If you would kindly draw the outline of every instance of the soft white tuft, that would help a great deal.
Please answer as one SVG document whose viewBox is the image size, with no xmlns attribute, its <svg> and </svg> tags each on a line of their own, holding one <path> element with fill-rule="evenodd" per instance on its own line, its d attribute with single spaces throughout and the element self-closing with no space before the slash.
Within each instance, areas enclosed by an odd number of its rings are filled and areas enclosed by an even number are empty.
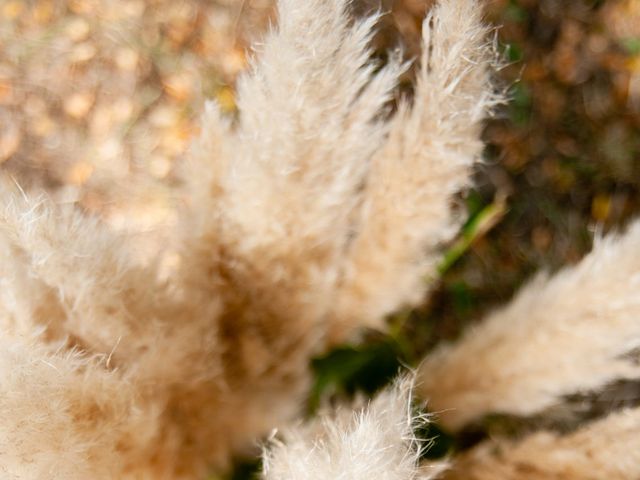
<svg viewBox="0 0 640 480">
<path fill-rule="evenodd" d="M 612 235 L 596 242 L 593 251 L 576 266 L 566 268 L 551 278 L 541 274 L 519 293 L 510 304 L 491 315 L 483 323 L 467 332 L 461 340 L 452 346 L 444 346 L 426 358 L 420 370 L 421 392 L 435 410 L 442 410 L 442 422 L 455 429 L 490 412 L 529 415 L 561 402 L 564 395 L 598 389 L 615 380 L 640 378 L 640 366 L 630 353 L 640 346 L 640 298 L 637 293 L 640 283 L 640 258 L 637 254 L 640 243 L 640 222 L 635 222 L 623 236 Z"/>
<path fill-rule="evenodd" d="M 627 480 L 640 478 L 640 409 L 636 408 L 611 414 L 603 419 L 587 425 L 574 432 L 564 435 L 552 432 L 537 432 L 517 442 L 497 441 L 487 441 L 462 456 L 443 479 L 448 480 L 548 480 L 552 479 L 575 480 Z"/>
<path fill-rule="evenodd" d="M 471 0 L 443 0 L 436 4 L 423 23 L 423 52 L 412 106 L 402 103 L 391 123 L 389 136 L 384 146 L 374 156 L 364 192 L 364 202 L 357 226 L 358 233 L 350 248 L 335 313 L 339 327 L 348 329 L 353 323 L 377 326 L 386 315 L 400 308 L 418 303 L 423 297 L 426 287 L 435 274 L 441 245 L 456 232 L 461 220 L 451 212 L 452 195 L 469 186 L 471 168 L 480 157 L 483 146 L 480 137 L 482 122 L 502 99 L 492 89 L 491 78 L 496 57 L 494 46 L 488 39 L 488 28 L 481 22 L 482 10 L 478 2 Z"/>
<path fill-rule="evenodd" d="M 411 395 L 412 382 L 405 379 L 381 393 L 365 407 L 351 411 L 340 410 L 323 415 L 306 425 L 283 432 L 283 440 L 274 440 L 264 456 L 264 480 L 324 480 L 328 478 L 346 480 L 362 480 L 372 478 L 387 480 L 426 480 L 437 472 L 436 468 L 418 467 L 422 444 L 414 435 L 414 429 L 425 422 L 425 418 L 414 413 Z"/>
</svg>

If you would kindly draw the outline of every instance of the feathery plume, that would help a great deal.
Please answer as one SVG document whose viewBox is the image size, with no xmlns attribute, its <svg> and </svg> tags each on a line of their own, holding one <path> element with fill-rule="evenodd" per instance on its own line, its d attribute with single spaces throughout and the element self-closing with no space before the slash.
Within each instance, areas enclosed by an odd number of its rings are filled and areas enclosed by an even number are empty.
<svg viewBox="0 0 640 480">
<path fill-rule="evenodd" d="M 220 140 L 213 151 L 201 147 L 197 164 L 216 172 L 209 186 L 193 198 L 196 235 L 186 239 L 185 281 L 211 270 L 217 273 L 228 264 L 233 265 L 232 275 L 248 275 L 234 280 L 233 290 L 250 301 L 258 301 L 258 296 L 268 297 L 270 303 L 279 304 L 282 297 L 291 311 L 289 315 L 307 327 L 326 312 L 334 289 L 342 254 L 351 232 L 350 222 L 368 169 L 369 160 L 384 139 L 387 125 L 380 117 L 403 68 L 396 60 L 377 71 L 368 46 L 378 16 L 371 16 L 352 24 L 347 11 L 348 1 L 279 2 L 279 27 L 267 36 L 249 74 L 240 80 L 238 90 L 239 122 L 231 131 L 215 107 L 209 108 L 205 118 L 212 131 L 203 131 L 204 142 L 210 135 Z M 201 254 L 190 261 L 189 251 L 208 251 L 211 261 L 202 266 Z M 216 284 L 208 278 L 204 285 Z"/>
<path fill-rule="evenodd" d="M 29 479 L 52 478 L 67 480 L 124 478 L 123 473 L 136 465 L 129 465 L 128 461 L 136 458 L 122 455 L 123 451 L 145 445 L 149 437 L 154 437 L 157 424 L 153 418 L 154 410 L 147 408 L 142 411 L 136 401 L 136 389 L 117 372 L 107 371 L 101 361 L 53 346 L 46 346 L 36 337 L 28 338 L 3 336 L 0 340 L 0 444 L 0 470 L 4 479 Z"/>
<path fill-rule="evenodd" d="M 442 0 L 435 5 L 423 23 L 423 52 L 412 106 L 402 103 L 397 114 L 391 121 L 389 136 L 383 147 L 374 157 L 364 190 L 364 204 L 356 227 L 357 235 L 351 245 L 334 315 L 342 328 L 349 328 L 349 324 L 379 326 L 384 316 L 402 307 L 417 304 L 424 294 L 426 277 L 435 275 L 440 246 L 456 232 L 461 220 L 451 210 L 452 196 L 469 185 L 471 168 L 481 155 L 480 131 L 482 122 L 501 98 L 492 88 L 491 75 L 496 59 L 494 45 L 488 40 L 488 29 L 481 21 L 481 9 L 478 2 L 465 0 Z"/>
<path fill-rule="evenodd" d="M 381 393 L 366 407 L 352 411 L 340 410 L 322 415 L 308 424 L 283 432 L 283 441 L 273 441 L 264 455 L 264 480 L 322 480 L 328 478 L 352 479 L 375 478 L 390 480 L 428 480 L 438 470 L 418 467 L 422 446 L 413 434 L 414 428 L 426 421 L 423 417 L 417 416 L 413 413 L 411 394 L 413 380 L 403 379 Z"/>
<path fill-rule="evenodd" d="M 181 263 L 166 282 L 160 280 L 157 265 L 138 265 L 127 249 L 127 240 L 74 211 L 3 193 L 0 215 L 0 259 L 7 262 L 1 276 L 0 309 L 1 341 L 21 349 L 21 358 L 6 357 L 6 369 L 15 364 L 21 375 L 0 385 L 0 410 L 10 443 L 11 474 L 18 477 L 200 479 L 213 467 L 225 468 L 232 454 L 247 448 L 251 441 L 295 416 L 310 382 L 309 359 L 326 346 L 328 329 L 344 337 L 359 325 L 369 325 L 420 293 L 419 279 L 429 268 L 413 267 L 443 238 L 435 234 L 451 222 L 446 210 L 451 193 L 460 188 L 479 149 L 478 123 L 494 100 L 488 89 L 489 48 L 481 38 L 485 33 L 473 0 L 443 0 L 425 23 L 425 55 L 414 107 L 403 105 L 392 120 L 387 107 L 404 66 L 395 56 L 383 67 L 372 60 L 369 45 L 378 15 L 352 20 L 348 0 L 279 1 L 280 24 L 266 38 L 249 74 L 241 79 L 238 88 L 238 121 L 225 120 L 213 105 L 207 108 L 203 136 L 193 150 L 193 165 L 185 174 L 193 195 L 176 234 Z M 361 446 L 369 467 L 392 468 L 388 478 L 421 478 L 409 426 L 383 409 L 406 409 L 402 395 L 388 393 L 353 421 L 339 424 L 347 430 L 354 453 Z M 51 438 L 67 438 L 66 449 L 79 477 L 55 463 L 57 443 Z M 2 402 L 4 393 L 13 391 L 27 399 L 19 409 Z M 49 364 L 62 373 L 39 389 Z M 32 444 L 20 437 L 19 425 L 36 425 L 28 434 Z M 42 332 L 32 343 L 23 344 L 35 332 Z M 388 446 L 376 465 L 372 457 Z M 328 438 L 336 437 L 338 430 L 327 429 Z"/>
<path fill-rule="evenodd" d="M 178 276 L 186 303 L 205 306 L 209 297 L 220 301 L 222 313 L 217 321 L 224 381 L 243 409 L 242 417 L 257 420 L 244 429 L 255 434 L 292 416 L 309 384 L 308 359 L 324 347 L 327 329 L 332 340 L 344 339 L 355 327 L 371 323 L 373 317 L 337 306 L 361 302 L 359 292 L 349 286 L 372 271 L 352 260 L 353 254 L 371 262 L 382 259 L 365 302 L 376 302 L 397 279 L 394 273 L 410 271 L 417 292 L 424 270 L 413 268 L 413 262 L 424 256 L 425 241 L 451 216 L 440 217 L 426 234 L 410 241 L 414 257 L 397 256 L 407 246 L 405 233 L 366 225 L 398 214 L 387 210 L 386 192 L 430 191 L 446 209 L 451 195 L 460 186 L 479 150 L 479 123 L 494 101 L 488 80 L 492 48 L 487 44 L 476 1 L 444 1 L 425 24 L 425 61 L 414 108 L 406 106 L 389 122 L 386 107 L 403 66 L 394 56 L 382 69 L 370 60 L 369 42 L 378 16 L 351 21 L 346 0 L 298 2 L 285 0 L 279 2 L 279 27 L 267 36 L 249 74 L 240 80 L 238 91 L 239 118 L 234 124 L 224 119 L 214 104 L 207 109 L 201 143 L 194 150 L 196 156 L 188 177 L 197 177 L 199 170 L 211 172 L 193 193 L 190 212 L 183 226 L 182 266 Z M 412 205 L 411 212 L 403 212 L 397 223 L 414 223 L 410 231 L 419 232 L 436 208 L 423 216 L 420 205 Z M 382 316 L 403 303 L 396 298 L 372 313 L 379 325 Z M 424 175 L 405 184 L 406 169 L 418 168 Z M 360 243 L 376 242 L 373 249 L 350 248 L 355 236 Z M 365 197 L 375 198 L 381 213 L 369 209 Z M 362 277 L 344 280 L 345 270 L 362 272 Z M 445 170 L 452 175 L 444 191 L 440 186 Z M 397 183 L 385 184 L 389 168 Z M 419 193 L 412 201 L 421 202 L 428 198 Z M 423 139 L 425 128 L 434 138 Z M 383 262 L 395 263 L 388 270 Z M 250 395 L 253 402 L 240 401 Z"/>
<path fill-rule="evenodd" d="M 561 402 L 564 395 L 598 389 L 617 379 L 640 378 L 640 367 L 630 353 L 640 345 L 640 302 L 637 291 L 640 280 L 640 264 L 637 253 L 640 242 L 640 222 L 635 222 L 624 235 L 611 235 L 595 242 L 594 250 L 575 266 L 566 268 L 549 279 L 545 274 L 539 275 L 512 300 L 510 304 L 494 313 L 476 328 L 472 328 L 456 344 L 438 349 L 426 358 L 420 369 L 420 390 L 434 411 L 442 410 L 440 417 L 445 426 L 456 429 L 490 412 L 530 415 Z"/>
<path fill-rule="evenodd" d="M 202 169 L 207 177 L 192 194 L 191 205 L 182 225 L 181 266 L 174 284 L 197 317 L 197 306 L 207 305 L 213 298 L 222 308 L 215 321 L 221 365 L 219 379 L 232 394 L 224 394 L 228 408 L 237 404 L 237 415 L 225 415 L 232 439 L 241 430 L 247 438 L 254 438 L 297 413 L 310 380 L 308 366 L 310 358 L 321 349 L 326 315 L 334 292 L 340 256 L 349 233 L 349 220 L 371 155 L 384 138 L 386 126 L 379 117 L 392 92 L 402 67 L 397 61 L 379 69 L 370 60 L 369 42 L 378 16 L 351 22 L 347 0 L 298 2 L 285 0 L 278 3 L 279 25 L 265 39 L 249 73 L 240 80 L 238 90 L 239 119 L 233 124 L 223 119 L 214 104 L 208 107 L 201 142 L 194 148 L 195 159 L 186 177 L 196 178 Z M 241 427 L 236 424 L 239 417 L 247 420 Z"/>
<path fill-rule="evenodd" d="M 109 353 L 120 338 L 128 339 L 140 334 L 139 330 L 149 325 L 145 317 L 152 316 L 157 300 L 154 296 L 156 289 L 148 287 L 155 283 L 155 271 L 136 266 L 125 246 L 125 240 L 107 229 L 96 220 L 80 214 L 71 208 L 54 208 L 45 198 L 33 199 L 11 193 L 11 187 L 5 183 L 0 189 L 3 202 L 0 212 L 0 228 L 7 264 L 15 268 L 16 276 L 3 275 L 8 293 L 17 299 L 31 294 L 33 289 L 42 293 L 38 296 L 47 303 L 37 308 L 47 315 L 47 329 L 73 337 L 75 343 L 96 353 Z M 18 274 L 23 282 L 16 281 Z M 38 302 L 30 301 L 34 307 Z"/>
<path fill-rule="evenodd" d="M 607 417 L 566 435 L 549 432 L 537 432 L 516 443 L 511 443 L 500 441 L 488 441 L 463 455 L 444 476 L 444 480 L 547 480 L 552 479 L 575 480 L 594 480 L 598 479 L 625 480 L 640 477 L 640 409 L 636 408 L 611 414 Z"/>
</svg>

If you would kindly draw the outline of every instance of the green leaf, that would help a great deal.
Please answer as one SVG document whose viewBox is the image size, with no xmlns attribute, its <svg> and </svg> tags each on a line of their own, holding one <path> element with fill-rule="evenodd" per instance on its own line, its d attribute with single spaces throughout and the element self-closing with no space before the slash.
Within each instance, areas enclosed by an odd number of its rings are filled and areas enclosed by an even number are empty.
<svg viewBox="0 0 640 480">
<path fill-rule="evenodd" d="M 622 40 L 621 43 L 624 48 L 630 55 L 635 56 L 640 55 L 640 37 L 631 37 Z"/>
<path fill-rule="evenodd" d="M 312 360 L 312 367 L 315 379 L 309 401 L 309 412 L 313 413 L 327 396 L 338 394 L 338 395 L 351 396 L 360 391 L 371 395 L 391 381 L 397 374 L 401 366 L 400 357 L 402 356 L 399 348 L 391 337 L 384 340 L 358 346 L 343 346 L 335 349 L 324 356 Z"/>
<path fill-rule="evenodd" d="M 497 195 L 495 200 L 489 205 L 480 210 L 478 213 L 474 214 L 463 228 L 461 235 L 445 253 L 444 257 L 438 268 L 440 275 L 446 273 L 456 262 L 471 246 L 477 239 L 483 236 L 500 221 L 506 212 L 506 198 L 501 195 Z"/>
</svg>

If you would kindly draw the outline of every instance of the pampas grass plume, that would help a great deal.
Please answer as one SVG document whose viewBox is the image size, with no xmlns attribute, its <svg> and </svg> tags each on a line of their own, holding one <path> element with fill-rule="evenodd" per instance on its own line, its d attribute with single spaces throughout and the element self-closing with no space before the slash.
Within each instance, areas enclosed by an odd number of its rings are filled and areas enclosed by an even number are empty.
<svg viewBox="0 0 640 480">
<path fill-rule="evenodd" d="M 412 402 L 412 379 L 398 379 L 395 384 L 381 393 L 366 406 L 349 411 L 340 410 L 322 414 L 310 423 L 281 433 L 283 440 L 274 440 L 264 457 L 264 480 L 322 480 L 328 478 L 355 479 L 376 478 L 387 480 L 428 480 L 438 473 L 438 468 L 420 467 L 419 462 L 423 445 L 414 436 L 414 431 L 427 420 L 414 414 Z"/>
<path fill-rule="evenodd" d="M 555 479 L 578 480 L 594 480 L 598 479 L 627 480 L 640 477 L 640 409 L 636 408 L 613 413 L 602 419 L 582 427 L 574 432 L 563 435 L 552 432 L 541 432 L 535 433 L 517 442 L 511 442 L 496 440 L 486 442 L 464 454 L 443 478 L 447 480 L 517 480 L 521 479 L 540 480 Z"/>
<path fill-rule="evenodd" d="M 448 208 L 453 193 L 467 185 L 470 165 L 480 156 L 479 124 L 497 100 L 489 82 L 492 52 L 474 0 L 442 0 L 425 21 L 422 63 L 413 103 L 403 102 L 395 114 L 388 108 L 405 65 L 394 55 L 384 66 L 373 61 L 369 45 L 380 15 L 352 19 L 348 0 L 278 1 L 279 25 L 265 36 L 247 74 L 238 82 L 238 121 L 225 119 L 213 103 L 206 108 L 201 137 L 194 145 L 184 176 L 189 200 L 181 212 L 170 249 L 179 253 L 179 262 L 169 275 L 161 275 L 157 263 L 139 264 L 126 236 L 114 233 L 94 219 L 51 201 L 17 192 L 8 181 L 1 186 L 0 255 L 3 262 L 0 297 L 2 335 L 0 410 L 0 470 L 10 478 L 195 479 L 228 467 L 232 455 L 249 451 L 257 438 L 298 415 L 311 380 L 308 361 L 332 342 L 346 340 L 363 326 L 382 326 L 384 315 L 422 297 L 422 277 L 432 271 L 440 242 L 450 237 L 457 223 Z M 339 442 L 351 447 L 358 460 L 352 475 L 373 474 L 391 479 L 422 478 L 406 412 L 408 396 L 396 390 L 385 393 L 355 417 L 316 424 L 331 460 L 315 457 L 316 467 L 336 472 L 349 465 Z M 290 447 L 278 447 L 268 461 L 270 478 L 289 478 L 302 467 L 293 457 L 313 445 L 292 432 Z"/>
<path fill-rule="evenodd" d="M 496 311 L 475 328 L 470 329 L 456 344 L 441 347 L 425 359 L 420 370 L 421 392 L 435 411 L 442 410 L 441 421 L 453 430 L 492 412 L 520 415 L 531 415 L 562 402 L 564 396 L 598 389 L 616 380 L 640 378 L 640 367 L 630 353 L 640 345 L 640 301 L 637 294 L 640 266 L 636 252 L 640 243 L 640 223 L 636 222 L 622 235 L 611 235 L 596 241 L 593 251 L 576 266 L 568 267 L 551 277 L 541 273 L 506 306 Z"/>
</svg>

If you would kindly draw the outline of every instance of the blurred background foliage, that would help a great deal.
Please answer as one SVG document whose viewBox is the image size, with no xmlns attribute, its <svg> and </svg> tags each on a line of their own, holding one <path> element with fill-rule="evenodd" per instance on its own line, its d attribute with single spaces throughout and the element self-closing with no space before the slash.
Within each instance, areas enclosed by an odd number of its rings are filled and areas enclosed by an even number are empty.
<svg viewBox="0 0 640 480">
<path fill-rule="evenodd" d="M 307 405 L 309 414 L 326 404 L 359 394 L 370 395 L 390 380 L 401 367 L 411 367 L 438 342 L 452 340 L 487 311 L 508 300 L 533 272 L 576 262 L 590 247 L 592 236 L 620 227 L 640 209 L 640 0 L 487 0 L 487 17 L 497 26 L 496 37 L 506 62 L 498 77 L 511 100 L 485 127 L 486 159 L 475 171 L 475 187 L 458 199 L 469 218 L 457 241 L 443 249 L 441 277 L 420 309 L 398 313 L 389 320 L 389 335 L 369 331 L 359 344 L 341 346 L 311 364 L 316 380 Z M 57 201 L 74 202 L 118 229 L 134 232 L 147 256 L 159 244 L 164 228 L 175 221 L 175 206 L 185 200 L 175 195 L 181 160 L 198 128 L 198 116 L 206 98 L 215 98 L 230 115 L 235 113 L 233 82 L 246 67 L 250 40 L 258 39 L 273 17 L 272 0 L 0 0 L 0 169 L 27 187 L 43 188 Z M 375 45 L 378 55 L 402 43 L 408 59 L 418 55 L 420 22 L 431 2 L 424 0 L 363 0 L 353 3 L 357 14 L 377 7 L 386 11 Z M 509 429 L 521 422 L 489 419 L 476 429 L 453 440 L 433 424 L 423 437 L 436 437 L 430 455 L 439 456 L 496 428 Z M 249 478 L 257 463 L 242 464 L 230 478 Z M 410 95 L 410 74 L 403 84 L 405 94 Z"/>
</svg>

